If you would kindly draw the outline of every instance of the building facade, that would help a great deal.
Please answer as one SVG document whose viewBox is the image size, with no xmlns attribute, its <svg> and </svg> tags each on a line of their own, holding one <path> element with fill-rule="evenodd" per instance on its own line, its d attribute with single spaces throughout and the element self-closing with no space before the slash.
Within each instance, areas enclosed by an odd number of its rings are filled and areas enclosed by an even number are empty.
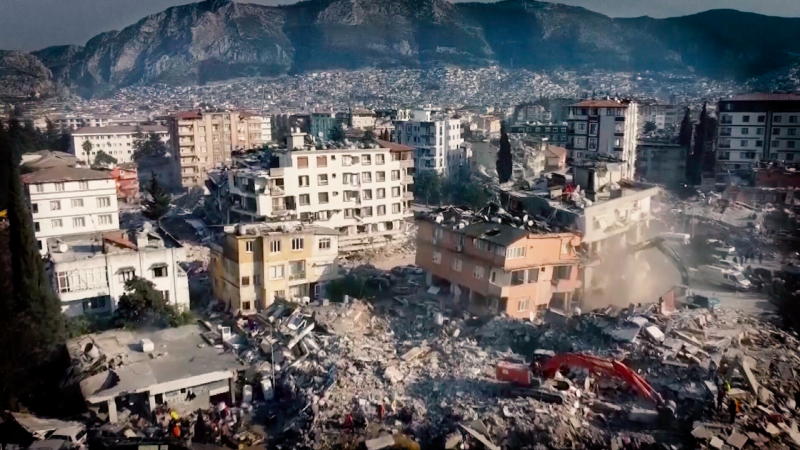
<svg viewBox="0 0 800 450">
<path fill-rule="evenodd" d="M 350 126 L 357 129 L 366 130 L 370 130 L 375 127 L 376 117 L 375 113 L 373 111 L 365 109 L 356 109 L 350 112 Z"/>
<path fill-rule="evenodd" d="M 329 228 L 314 226 L 286 226 L 266 224 L 240 224 L 227 231 L 220 244 L 213 246 L 210 266 L 212 290 L 216 298 L 226 303 L 230 309 L 239 311 L 243 314 L 252 314 L 269 306 L 277 299 L 301 302 L 305 299 L 323 298 L 326 294 L 325 285 L 338 276 L 338 232 Z"/>
<path fill-rule="evenodd" d="M 336 114 L 332 112 L 313 112 L 311 116 L 310 133 L 313 138 L 318 138 L 325 141 L 330 140 L 330 133 L 333 128 L 337 126 Z"/>
<path fill-rule="evenodd" d="M 540 313 L 549 307 L 564 309 L 570 305 L 572 295 L 579 286 L 579 257 L 575 250 L 580 244 L 580 237 L 570 233 L 540 233 L 492 222 L 476 222 L 463 227 L 445 218 L 441 222 L 430 215 L 420 215 L 417 243 L 416 263 L 426 271 L 427 283 L 438 293 L 449 295 L 473 314 L 488 314 L 505 313 L 514 318 L 528 318 Z"/>
<path fill-rule="evenodd" d="M 35 234 L 41 254 L 46 254 L 48 249 L 46 241 L 50 238 L 93 232 L 105 232 L 119 229 L 117 193 L 114 179 L 109 172 L 73 167 L 57 167 L 38 171 L 23 175 L 22 180 L 26 187 L 32 215 Z"/>
<path fill-rule="evenodd" d="M 642 104 L 637 107 L 639 116 L 638 121 L 639 131 L 643 131 L 645 123 L 650 122 L 654 123 L 657 129 L 661 130 L 671 128 L 679 124 L 683 117 L 678 117 L 679 109 L 677 105 L 669 104 Z"/>
<path fill-rule="evenodd" d="M 464 141 L 461 123 L 459 119 L 447 119 L 443 117 L 437 117 L 432 111 L 414 111 L 412 120 L 397 122 L 395 131 L 398 143 L 415 148 L 414 163 L 416 170 L 433 170 L 446 175 L 459 167 L 469 163 L 464 158 L 461 148 Z"/>
<path fill-rule="evenodd" d="M 138 168 L 135 163 L 124 163 L 116 166 L 109 171 L 114 179 L 116 187 L 118 200 L 127 203 L 134 203 L 139 201 L 139 179 Z"/>
<path fill-rule="evenodd" d="M 636 177 L 645 181 L 662 185 L 671 188 L 677 188 L 687 182 L 687 148 L 674 143 L 653 141 L 641 141 L 637 147 L 636 170 Z"/>
<path fill-rule="evenodd" d="M 189 112 L 176 114 L 169 119 L 169 129 L 174 157 L 180 168 L 182 187 L 187 188 L 204 185 L 207 170 L 216 166 L 231 163 L 231 151 L 257 148 L 272 141 L 271 121 L 269 117 L 264 117 L 241 111 L 229 112 Z"/>
<path fill-rule="evenodd" d="M 550 144 L 562 146 L 566 145 L 568 136 L 568 123 L 527 123 L 525 124 L 520 124 L 510 127 L 510 132 L 515 133 L 520 133 L 547 140 Z"/>
<path fill-rule="evenodd" d="M 87 164 L 93 163 L 97 153 L 101 150 L 116 159 L 118 163 L 128 163 L 133 161 L 134 145 L 134 137 L 139 130 L 147 137 L 151 133 L 156 133 L 166 145 L 170 146 L 170 137 L 166 127 L 155 125 L 145 125 L 139 126 L 83 127 L 72 133 L 73 143 L 73 153 L 82 161 Z M 83 147 L 88 140 L 93 146 L 88 155 Z"/>
<path fill-rule="evenodd" d="M 340 232 L 340 249 L 354 250 L 382 245 L 406 232 L 406 218 L 411 216 L 411 202 L 413 198 L 413 149 L 402 145 L 377 140 L 365 148 L 349 148 L 322 150 L 313 150 L 306 145 L 300 150 L 276 152 L 277 166 L 267 167 L 258 157 L 237 162 L 237 166 L 229 172 L 230 218 L 231 222 L 246 222 L 289 220 L 311 221 L 318 225 L 335 229 Z"/>
<path fill-rule="evenodd" d="M 718 104 L 717 157 L 719 168 L 725 170 L 746 169 L 754 167 L 758 161 L 778 161 L 787 163 L 800 162 L 800 95 L 796 94 L 746 94 L 720 100 Z"/>
<path fill-rule="evenodd" d="M 602 154 L 612 156 L 625 162 L 624 178 L 633 179 L 635 173 L 637 133 L 638 129 L 638 112 L 636 103 L 632 102 L 623 103 L 609 100 L 587 100 L 569 106 L 567 148 L 569 152 L 568 156 L 573 162 L 578 163 L 593 159 L 593 155 Z"/>
<path fill-rule="evenodd" d="M 552 121 L 553 117 L 552 113 L 543 106 L 542 105 L 528 104 L 520 105 L 515 109 L 515 123 L 518 124 L 529 122 L 548 123 Z"/>
<path fill-rule="evenodd" d="M 149 280 L 170 304 L 182 309 L 189 309 L 189 291 L 187 274 L 179 265 L 179 261 L 185 261 L 185 251 L 179 242 L 157 229 L 146 229 L 141 231 L 96 233 L 66 236 L 57 239 L 49 238 L 48 242 L 50 258 L 48 268 L 55 291 L 61 301 L 63 313 L 68 316 L 111 313 L 116 310 L 119 299 L 125 292 L 125 282 L 135 277 Z"/>
</svg>

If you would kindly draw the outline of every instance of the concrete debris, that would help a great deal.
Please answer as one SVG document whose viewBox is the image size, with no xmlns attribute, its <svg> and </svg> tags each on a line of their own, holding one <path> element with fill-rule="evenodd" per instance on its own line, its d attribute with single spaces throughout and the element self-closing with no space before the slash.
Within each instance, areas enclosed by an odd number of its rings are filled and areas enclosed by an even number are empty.
<svg viewBox="0 0 800 450">
<path fill-rule="evenodd" d="M 395 440 L 392 435 L 386 434 L 374 439 L 367 440 L 365 443 L 367 450 L 379 450 L 385 448 L 390 447 L 395 445 Z"/>
</svg>

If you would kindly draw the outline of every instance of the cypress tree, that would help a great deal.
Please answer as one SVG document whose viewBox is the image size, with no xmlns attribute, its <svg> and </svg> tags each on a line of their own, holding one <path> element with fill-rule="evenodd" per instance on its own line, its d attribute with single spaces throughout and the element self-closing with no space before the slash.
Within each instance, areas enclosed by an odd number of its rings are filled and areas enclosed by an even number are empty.
<svg viewBox="0 0 800 450">
<path fill-rule="evenodd" d="M 155 176 L 153 173 L 147 191 L 151 197 L 145 200 L 145 208 L 142 213 L 148 218 L 153 220 L 157 220 L 166 213 L 169 209 L 171 198 L 169 194 L 162 189 Z"/>
<path fill-rule="evenodd" d="M 46 364 L 59 344 L 63 344 L 66 330 L 59 300 L 55 294 L 39 253 L 34 235 L 31 216 L 26 204 L 17 164 L 13 163 L 15 156 L 20 154 L 12 135 L 0 130 L 0 161 L 3 177 L 0 182 L 6 185 L 4 191 L 7 195 L 8 225 L 8 250 L 1 252 L 10 259 L 8 266 L 4 264 L 0 278 L 12 280 L 4 286 L 12 292 L 7 295 L 0 296 L 0 383 L 0 407 L 17 409 L 20 401 L 35 394 L 44 377 L 40 369 Z"/>
<path fill-rule="evenodd" d="M 690 108 L 687 107 L 685 113 L 684 117 L 680 125 L 679 140 L 678 144 L 689 149 L 691 144 L 692 132 L 692 123 L 690 113 Z"/>
<path fill-rule="evenodd" d="M 502 183 L 508 182 L 511 178 L 513 171 L 511 148 L 510 142 L 506 130 L 504 121 L 501 125 L 501 131 L 500 146 L 497 158 L 496 166 L 499 182 Z"/>
</svg>

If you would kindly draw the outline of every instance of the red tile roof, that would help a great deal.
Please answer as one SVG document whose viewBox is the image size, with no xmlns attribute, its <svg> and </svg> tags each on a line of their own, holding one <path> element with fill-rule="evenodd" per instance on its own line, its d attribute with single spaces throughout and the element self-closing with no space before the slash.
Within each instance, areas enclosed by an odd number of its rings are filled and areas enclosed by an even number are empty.
<svg viewBox="0 0 800 450">
<path fill-rule="evenodd" d="M 722 101 L 728 100 L 735 101 L 800 101 L 800 94 L 788 93 L 789 94 L 773 93 L 750 93 L 734 96 L 729 99 L 722 99 Z"/>
<path fill-rule="evenodd" d="M 202 117 L 201 113 L 200 113 L 196 111 L 187 111 L 183 112 L 179 112 L 172 115 L 173 118 L 178 119 L 199 119 Z"/>
<path fill-rule="evenodd" d="M 583 107 L 600 108 L 604 107 L 611 108 L 627 108 L 627 105 L 619 102 L 608 100 L 585 100 L 578 103 L 569 106 L 576 107 Z"/>
<path fill-rule="evenodd" d="M 372 140 L 383 148 L 387 148 L 391 150 L 398 151 L 410 151 L 414 150 L 414 148 L 401 144 L 391 142 L 378 139 L 374 139 Z"/>
<path fill-rule="evenodd" d="M 91 180 L 102 179 L 113 179 L 112 175 L 107 171 L 99 171 L 85 168 L 67 167 L 54 167 L 45 169 L 26 174 L 21 176 L 23 182 L 29 184 L 69 181 Z"/>
</svg>

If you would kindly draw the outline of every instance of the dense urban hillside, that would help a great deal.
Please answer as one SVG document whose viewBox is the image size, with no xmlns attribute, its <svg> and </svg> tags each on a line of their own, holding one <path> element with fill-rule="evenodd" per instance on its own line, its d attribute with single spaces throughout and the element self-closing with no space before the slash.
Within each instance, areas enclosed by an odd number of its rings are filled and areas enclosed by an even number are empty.
<svg viewBox="0 0 800 450">
<path fill-rule="evenodd" d="M 494 3 L 451 3 L 446 0 L 309 0 L 278 8 L 219 0 L 209 0 L 171 8 L 147 17 L 122 30 L 103 33 L 81 46 L 55 46 L 31 53 L 51 71 L 54 78 L 84 95 L 102 94 L 117 87 L 140 83 L 194 84 L 247 76 L 270 76 L 315 70 L 372 67 L 426 67 L 445 64 L 476 66 L 494 64 L 535 69 L 689 70 L 719 78 L 741 78 L 759 75 L 794 63 L 800 51 L 800 19 L 780 18 L 728 10 L 716 10 L 690 16 L 665 19 L 640 18 L 614 19 L 582 8 L 529 0 L 507 0 Z"/>
</svg>

